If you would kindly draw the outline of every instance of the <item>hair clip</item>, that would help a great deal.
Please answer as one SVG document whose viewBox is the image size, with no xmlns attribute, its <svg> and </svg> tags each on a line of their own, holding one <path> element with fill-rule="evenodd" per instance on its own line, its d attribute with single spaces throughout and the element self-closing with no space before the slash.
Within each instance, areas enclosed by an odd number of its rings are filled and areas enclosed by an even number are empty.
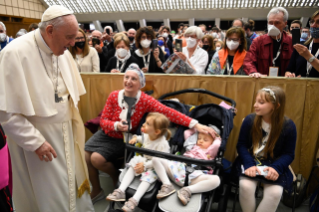
<svg viewBox="0 0 319 212">
<path fill-rule="evenodd" d="M 262 90 L 267 92 L 272 96 L 275 101 L 276 101 L 276 97 L 274 92 L 269 88 L 263 88 Z"/>
</svg>

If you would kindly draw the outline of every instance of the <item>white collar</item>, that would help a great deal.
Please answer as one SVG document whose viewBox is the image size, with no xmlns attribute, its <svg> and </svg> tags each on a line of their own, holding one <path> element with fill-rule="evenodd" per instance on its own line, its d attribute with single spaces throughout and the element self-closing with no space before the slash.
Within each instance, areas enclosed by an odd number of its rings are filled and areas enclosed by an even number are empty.
<svg viewBox="0 0 319 212">
<path fill-rule="evenodd" d="M 150 54 L 151 50 L 151 48 L 147 54 L 142 54 L 140 50 L 141 49 L 136 49 L 138 50 L 135 50 L 136 55 L 140 57 L 146 56 Z"/>
<path fill-rule="evenodd" d="M 269 133 L 271 129 L 271 125 L 266 122 L 262 119 L 262 128 L 264 131 Z"/>
<path fill-rule="evenodd" d="M 118 104 L 119 106 L 122 110 L 119 116 L 120 120 L 126 120 L 127 116 L 128 106 L 126 102 L 124 100 L 124 89 L 123 89 L 119 91 L 118 98 Z M 138 103 L 141 96 L 141 91 L 139 90 L 136 97 L 136 101 L 134 105 L 134 106 Z M 135 111 L 135 108 L 134 108 L 133 108 L 131 112 L 131 117 Z M 131 124 L 130 128 L 131 130 L 131 126 L 132 126 Z"/>
</svg>

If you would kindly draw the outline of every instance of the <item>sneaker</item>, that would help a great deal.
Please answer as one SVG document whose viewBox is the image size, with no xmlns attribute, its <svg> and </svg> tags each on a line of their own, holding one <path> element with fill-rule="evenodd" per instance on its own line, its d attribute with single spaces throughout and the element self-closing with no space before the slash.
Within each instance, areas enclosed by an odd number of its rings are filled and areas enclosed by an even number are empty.
<svg viewBox="0 0 319 212">
<path fill-rule="evenodd" d="M 161 199 L 172 194 L 176 191 L 173 185 L 171 184 L 164 184 L 161 186 L 161 190 L 160 190 L 157 195 L 157 199 Z"/>
<path fill-rule="evenodd" d="M 124 206 L 122 208 L 123 211 L 128 212 L 133 212 L 135 208 L 138 204 L 136 200 L 134 198 L 130 198 L 127 202 L 125 202 Z"/>
<path fill-rule="evenodd" d="M 177 190 L 177 195 L 180 200 L 184 206 L 186 206 L 190 200 L 191 196 L 191 191 L 188 189 L 190 188 L 184 187 L 183 188 L 178 191 Z"/>
<path fill-rule="evenodd" d="M 125 193 L 119 189 L 115 189 L 112 194 L 109 194 L 106 198 L 106 200 L 113 201 L 124 201 L 126 200 Z"/>
<path fill-rule="evenodd" d="M 97 202 L 105 198 L 104 190 L 102 189 L 100 193 L 93 198 L 92 201 L 93 205 Z"/>
</svg>

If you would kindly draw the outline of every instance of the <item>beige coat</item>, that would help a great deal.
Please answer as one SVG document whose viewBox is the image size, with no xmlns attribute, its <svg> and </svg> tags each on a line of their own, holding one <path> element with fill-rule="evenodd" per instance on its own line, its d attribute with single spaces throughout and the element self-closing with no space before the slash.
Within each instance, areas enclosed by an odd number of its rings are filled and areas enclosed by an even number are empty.
<svg viewBox="0 0 319 212">
<path fill-rule="evenodd" d="M 92 72 L 99 73 L 100 71 L 100 60 L 97 52 L 95 48 L 91 47 L 90 46 L 89 54 L 80 60 L 77 59 L 79 58 L 75 58 L 75 60 L 78 66 L 79 71 L 82 72 Z"/>
<path fill-rule="evenodd" d="M 68 51 L 57 58 L 43 40 L 39 30 L 35 30 L 10 43 L 0 54 L 0 121 L 8 137 L 8 143 L 12 161 L 13 173 L 13 198 L 17 212 L 58 212 L 70 211 L 74 212 L 87 211 L 94 211 L 89 192 L 88 174 L 84 156 L 84 131 L 83 124 L 77 108 L 80 95 L 85 94 L 85 89 L 75 63 L 71 55 Z M 47 140 L 56 151 L 59 156 L 51 162 L 40 161 L 34 151 L 42 145 Z M 54 88 L 53 84 L 58 81 L 59 96 L 63 98 L 63 102 L 55 103 L 54 98 Z M 38 43 L 47 71 L 44 68 L 37 45 Z M 57 65 L 58 60 L 60 74 L 56 75 Z"/>
</svg>

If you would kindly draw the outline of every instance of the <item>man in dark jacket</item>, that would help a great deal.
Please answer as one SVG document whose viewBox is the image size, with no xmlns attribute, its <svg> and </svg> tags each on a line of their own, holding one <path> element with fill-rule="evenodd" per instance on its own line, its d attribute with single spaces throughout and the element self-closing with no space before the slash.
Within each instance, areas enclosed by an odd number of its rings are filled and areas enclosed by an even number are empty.
<svg viewBox="0 0 319 212">
<path fill-rule="evenodd" d="M 282 7 L 276 7 L 271 9 L 267 16 L 268 24 L 268 34 L 259 37 L 254 40 L 250 48 L 250 49 L 247 53 L 243 63 L 244 71 L 251 76 L 257 78 L 263 75 L 276 76 L 285 76 L 285 71 L 289 63 L 289 61 L 293 51 L 292 38 L 284 32 L 284 28 L 286 27 L 288 18 L 288 13 L 286 9 Z"/>
<path fill-rule="evenodd" d="M 95 29 L 92 33 L 92 38 L 96 38 L 100 40 L 100 45 L 96 44 L 96 45 L 91 47 L 95 48 L 98 53 L 100 61 L 100 70 L 104 70 L 106 67 L 108 60 L 108 49 L 103 43 L 102 33 L 100 31 L 96 30 Z"/>
</svg>

